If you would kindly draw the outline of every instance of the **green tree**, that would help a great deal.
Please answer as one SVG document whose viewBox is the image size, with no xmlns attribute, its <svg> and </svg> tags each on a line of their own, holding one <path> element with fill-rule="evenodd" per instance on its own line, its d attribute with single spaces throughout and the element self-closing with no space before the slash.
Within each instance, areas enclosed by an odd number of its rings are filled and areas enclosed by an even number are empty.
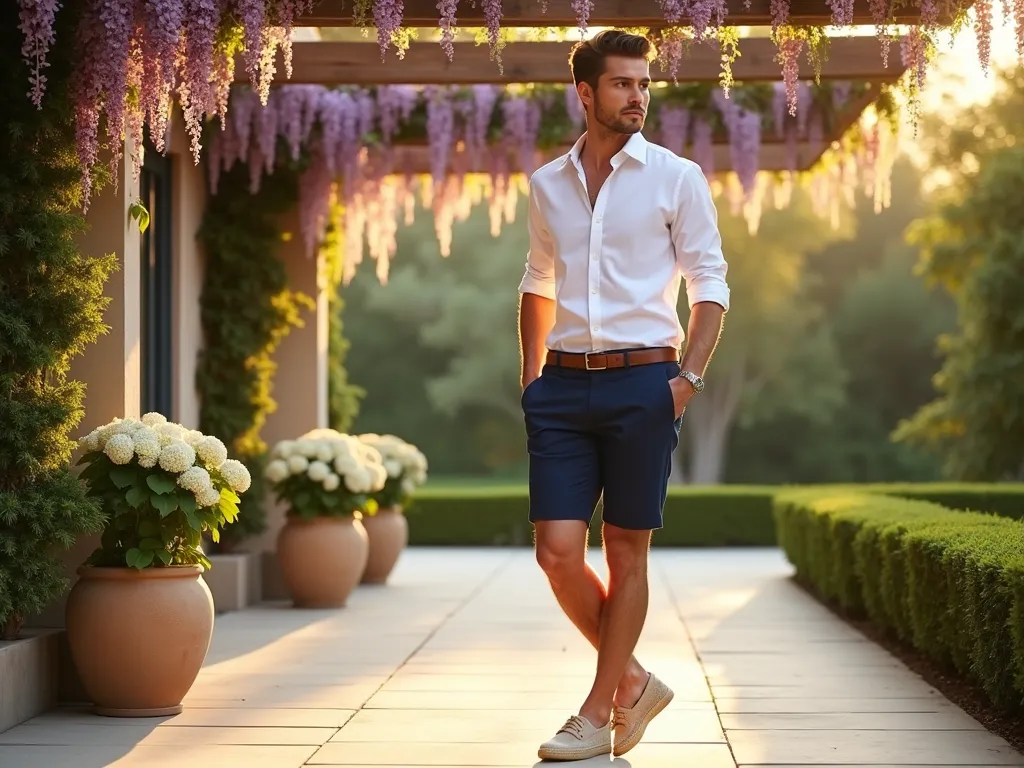
<svg viewBox="0 0 1024 768">
<path fill-rule="evenodd" d="M 0 125 L 0 359 L 0 640 L 17 638 L 24 616 L 36 613 L 68 586 L 55 552 L 74 543 L 76 536 L 101 529 L 104 516 L 96 501 L 88 499 L 68 464 L 76 444 L 71 434 L 82 418 L 85 384 L 67 379 L 72 359 L 107 330 L 101 317 L 110 300 L 103 296 L 103 285 L 118 263 L 113 256 L 92 258 L 80 255 L 74 239 L 84 228 L 80 176 L 75 145 L 74 110 L 68 87 L 72 65 L 69 45 L 51 48 L 43 108 L 37 110 L 26 96 L 30 75 L 22 56 L 17 3 L 0 3 L 0 92 L 4 105 Z M 57 15 L 57 40 L 73 37 L 76 13 L 70 8 Z"/>
<path fill-rule="evenodd" d="M 1024 476 L 1024 261 L 1024 242 L 1019 235 L 1024 227 L 1024 210 L 1019 203 L 1024 190 L 1024 149 L 1012 146 L 982 153 L 977 174 L 963 179 L 967 187 L 961 200 L 942 205 L 937 215 L 921 228 L 918 241 L 925 245 L 927 271 L 951 287 L 957 299 L 959 332 L 941 338 L 945 362 L 934 383 L 941 396 L 924 407 L 897 429 L 895 439 L 924 446 L 944 457 L 944 470 L 952 478 L 972 481 L 1018 479 Z"/>
<path fill-rule="evenodd" d="M 808 297 L 804 266 L 807 253 L 837 239 L 850 236 L 850 223 L 845 216 L 838 229 L 814 213 L 807 195 L 797 190 L 789 208 L 766 211 L 756 234 L 751 234 L 742 218 L 732 215 L 720 204 L 719 225 L 729 269 L 731 307 L 725 321 L 723 337 L 708 369 L 706 390 L 688 407 L 674 474 L 676 481 L 710 485 L 724 480 L 730 439 L 738 423 L 748 427 L 789 412 L 813 420 L 828 420 L 842 404 L 845 372 L 839 362 L 835 345 L 822 318 L 821 308 Z M 685 295 L 681 294 L 680 304 L 684 327 L 688 316 Z"/>
<path fill-rule="evenodd" d="M 525 201 L 520 201 L 515 225 L 506 226 L 499 238 L 491 238 L 487 207 L 478 207 L 465 222 L 455 224 L 450 257 L 442 258 L 435 238 L 433 215 L 420 209 L 413 225 L 399 229 L 397 250 L 387 285 L 379 285 L 368 262 L 346 289 L 346 327 L 352 344 L 348 359 L 349 378 L 367 391 L 355 428 L 359 431 L 392 432 L 418 445 L 428 455 L 434 473 L 481 474 L 514 470 L 526 460 L 518 380 L 517 287 L 524 268 L 526 248 Z"/>
</svg>

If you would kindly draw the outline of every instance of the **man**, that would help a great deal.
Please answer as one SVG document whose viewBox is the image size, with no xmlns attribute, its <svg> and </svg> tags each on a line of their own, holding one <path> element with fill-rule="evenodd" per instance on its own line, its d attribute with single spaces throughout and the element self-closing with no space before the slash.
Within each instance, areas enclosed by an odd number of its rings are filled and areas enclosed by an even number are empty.
<svg viewBox="0 0 1024 768">
<path fill-rule="evenodd" d="M 574 760 L 609 754 L 622 755 L 638 743 L 650 721 L 670 703 L 673 691 L 631 656 L 644 626 L 648 604 L 647 562 L 652 531 L 660 528 L 672 457 L 678 444 L 681 418 L 689 400 L 703 389 L 703 374 L 719 338 L 730 295 L 714 203 L 699 166 L 645 140 L 641 133 L 649 103 L 651 45 L 646 38 L 611 29 L 573 47 L 569 63 L 587 118 L 587 130 L 568 154 L 542 167 L 531 177 L 529 201 L 530 249 L 522 282 L 519 327 L 522 356 L 522 398 L 530 459 L 530 521 L 535 524 L 537 558 L 563 611 L 599 652 L 594 684 L 582 707 L 539 751 L 541 759 Z M 604 548 L 609 575 L 607 589 L 585 559 L 588 526 L 602 492 Z M 684 358 L 678 356 L 684 337 L 675 305 L 683 278 L 691 311 Z"/>
</svg>

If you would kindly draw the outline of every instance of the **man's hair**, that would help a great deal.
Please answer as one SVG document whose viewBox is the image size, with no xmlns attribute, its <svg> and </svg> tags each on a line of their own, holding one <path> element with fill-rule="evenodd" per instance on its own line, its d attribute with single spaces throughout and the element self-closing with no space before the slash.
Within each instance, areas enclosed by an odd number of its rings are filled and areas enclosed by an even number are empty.
<svg viewBox="0 0 1024 768">
<path fill-rule="evenodd" d="M 600 75 L 605 71 L 606 57 L 615 56 L 630 58 L 640 58 L 650 61 L 652 53 L 652 43 L 644 36 L 613 29 L 602 31 L 589 40 L 579 42 L 574 45 L 569 56 L 570 67 L 575 84 L 586 82 L 596 90 Z"/>
</svg>

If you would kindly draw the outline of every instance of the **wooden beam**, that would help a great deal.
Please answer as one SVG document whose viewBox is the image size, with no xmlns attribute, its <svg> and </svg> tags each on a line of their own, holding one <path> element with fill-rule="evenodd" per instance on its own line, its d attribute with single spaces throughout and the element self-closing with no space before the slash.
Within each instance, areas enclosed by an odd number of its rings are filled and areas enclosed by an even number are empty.
<svg viewBox="0 0 1024 768">
<path fill-rule="evenodd" d="M 577 27 L 577 19 L 569 0 L 503 0 L 502 27 Z M 594 10 L 589 19 L 589 26 L 646 27 L 662 27 L 667 24 L 659 0 L 595 0 Z M 352 26 L 354 0 L 319 0 L 312 10 L 299 18 L 296 24 L 304 26 Z M 747 0 L 727 0 L 728 13 L 723 22 L 731 26 L 767 26 L 771 24 L 771 0 L 749 0 L 750 8 L 745 7 Z M 797 25 L 831 25 L 832 13 L 827 0 L 789 0 L 789 23 Z M 403 25 L 407 27 L 437 28 L 439 17 L 436 0 L 405 0 Z M 463 0 L 458 7 L 457 22 L 459 27 L 485 27 L 482 4 L 479 0 L 473 5 Z M 906 4 L 895 10 L 890 21 L 901 24 L 916 24 L 920 19 L 920 11 L 917 5 Z M 868 0 L 855 0 L 853 24 L 874 25 Z M 691 23 L 685 16 L 677 26 L 687 26 Z M 940 23 L 950 23 L 944 11 Z"/>
<path fill-rule="evenodd" d="M 392 51 L 383 63 L 377 43 L 317 42 L 295 42 L 293 46 L 293 76 L 286 80 L 281 51 L 278 52 L 275 82 L 279 84 L 368 85 L 406 84 L 450 84 L 571 83 L 568 60 L 571 43 L 553 42 L 521 42 L 508 44 L 503 51 L 503 74 L 490 58 L 487 46 L 470 43 L 456 43 L 453 61 L 449 62 L 441 46 L 435 43 L 413 43 L 400 61 Z M 827 61 L 822 64 L 821 79 L 872 81 L 896 81 L 905 69 L 899 56 L 891 56 L 888 69 L 883 66 L 880 44 L 874 36 L 836 38 L 830 41 Z M 739 48 L 740 55 L 733 64 L 734 79 L 742 82 L 782 80 L 781 66 L 775 61 L 776 48 L 769 38 L 742 39 Z M 677 75 L 679 82 L 718 82 L 721 71 L 721 54 L 717 44 L 697 44 L 680 64 Z M 804 56 L 800 62 L 800 79 L 814 78 L 814 69 Z M 652 78 L 661 82 L 671 79 L 654 61 L 651 65 Z M 235 69 L 235 81 L 240 83 L 249 81 L 244 67 L 240 62 Z"/>
</svg>

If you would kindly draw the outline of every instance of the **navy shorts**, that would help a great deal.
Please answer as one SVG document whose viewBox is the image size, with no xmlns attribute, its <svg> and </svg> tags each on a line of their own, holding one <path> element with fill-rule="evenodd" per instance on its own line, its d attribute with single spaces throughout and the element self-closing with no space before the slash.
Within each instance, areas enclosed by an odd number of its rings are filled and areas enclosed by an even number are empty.
<svg viewBox="0 0 1024 768">
<path fill-rule="evenodd" d="M 662 362 L 621 368 L 590 371 L 546 365 L 541 376 L 529 384 L 522 395 L 529 458 L 530 522 L 557 520 L 580 520 L 589 524 L 603 492 L 603 522 L 625 529 L 650 530 L 661 529 L 672 456 L 678 444 L 682 417 L 677 420 L 669 381 L 680 373 L 679 362 Z"/>
</svg>

